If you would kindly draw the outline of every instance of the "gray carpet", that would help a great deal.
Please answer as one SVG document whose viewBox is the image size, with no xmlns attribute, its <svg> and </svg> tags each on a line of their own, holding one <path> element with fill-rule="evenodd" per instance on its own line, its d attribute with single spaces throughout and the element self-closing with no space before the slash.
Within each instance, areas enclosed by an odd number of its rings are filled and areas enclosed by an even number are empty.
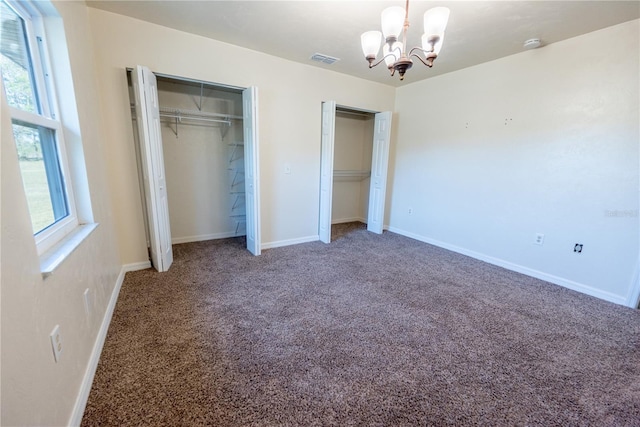
<svg viewBox="0 0 640 427">
<path fill-rule="evenodd" d="M 85 412 L 82 426 L 163 425 L 261 426 L 380 426 L 449 425 L 640 426 L 640 313 L 391 233 L 374 235 L 359 227 L 340 226 L 335 241 L 328 245 L 317 242 L 264 251 L 261 257 L 252 257 L 244 248 L 243 238 L 174 245 L 174 264 L 166 274 L 148 270 L 127 273 L 117 304 Z"/>
</svg>

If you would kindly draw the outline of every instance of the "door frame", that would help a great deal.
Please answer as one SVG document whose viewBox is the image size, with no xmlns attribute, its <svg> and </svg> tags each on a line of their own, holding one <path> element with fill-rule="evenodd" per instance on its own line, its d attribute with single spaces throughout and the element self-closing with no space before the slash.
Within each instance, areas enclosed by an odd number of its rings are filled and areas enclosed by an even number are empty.
<svg viewBox="0 0 640 427">
<path fill-rule="evenodd" d="M 374 180 L 372 176 L 370 187 L 370 194 L 367 219 L 368 225 L 368 230 L 380 235 L 383 231 L 384 213 L 386 206 L 386 189 L 388 174 L 388 165 L 390 142 L 390 130 L 392 119 L 392 112 L 382 112 L 347 106 L 338 104 L 334 101 L 322 101 L 321 142 L 320 189 L 318 228 L 319 240 L 326 244 L 331 242 L 331 226 L 333 187 L 334 155 L 335 145 L 335 126 L 336 114 L 341 108 L 346 110 L 371 114 L 375 114 L 377 123 L 381 114 L 388 115 L 388 126 L 384 131 L 386 135 L 386 145 L 382 151 L 378 150 L 378 154 L 383 154 L 381 167 L 377 167 L 379 188 L 377 193 L 380 197 L 375 198 L 381 206 L 377 206 L 381 219 L 378 224 L 370 226 L 375 209 L 371 210 L 375 201 L 371 199 L 374 192 Z M 374 170 L 374 165 L 381 162 L 376 162 L 376 135 L 380 134 L 374 128 L 372 158 L 372 175 Z"/>
<path fill-rule="evenodd" d="M 254 143 L 244 145 L 244 154 L 245 160 L 250 159 L 254 169 L 254 176 L 251 181 L 253 189 L 252 190 L 254 203 L 252 205 L 252 217 L 256 222 L 250 225 L 247 221 L 247 233 L 252 226 L 254 239 L 249 248 L 249 239 L 247 239 L 247 248 L 253 255 L 260 255 L 261 251 L 261 221 L 260 208 L 259 159 L 258 108 L 257 87 L 247 87 L 247 88 L 188 78 L 163 73 L 151 72 L 157 77 L 161 77 L 177 81 L 192 82 L 214 86 L 224 89 L 230 89 L 236 91 L 240 96 L 249 90 L 252 94 L 251 99 L 252 115 L 251 113 L 252 141 Z M 153 216 L 158 217 L 157 207 L 149 206 L 145 199 L 144 188 L 144 184 L 141 183 L 143 209 L 147 210 L 145 217 L 151 218 Z M 127 68 L 126 70 L 132 74 L 136 73 L 136 68 Z M 243 95 L 243 117 L 245 112 L 244 97 Z M 246 188 L 249 184 L 245 180 L 245 194 Z M 143 180 L 149 176 L 141 176 Z M 136 107 L 136 115 L 139 114 Z M 150 234 L 153 230 L 147 230 Z M 168 208 L 167 210 L 167 221 L 168 219 Z M 169 236 L 169 243 L 171 240 L 171 236 Z M 146 172 L 142 170 L 142 175 Z"/>
</svg>

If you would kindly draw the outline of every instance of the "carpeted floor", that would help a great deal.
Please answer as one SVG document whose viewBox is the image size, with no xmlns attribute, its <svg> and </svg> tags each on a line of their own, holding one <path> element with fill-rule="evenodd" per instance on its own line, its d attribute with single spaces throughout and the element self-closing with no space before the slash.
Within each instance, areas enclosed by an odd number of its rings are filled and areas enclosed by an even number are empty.
<svg viewBox="0 0 640 427">
<path fill-rule="evenodd" d="M 175 262 L 168 273 L 149 270 L 127 273 L 113 317 L 84 416 L 82 426 L 166 425 L 259 426 L 386 426 L 443 425 L 640 426 L 640 313 L 391 233 L 376 236 L 359 227 L 341 226 L 330 246 L 317 242 L 264 251 L 260 257 L 251 257 L 240 238 L 174 245 Z"/>
</svg>

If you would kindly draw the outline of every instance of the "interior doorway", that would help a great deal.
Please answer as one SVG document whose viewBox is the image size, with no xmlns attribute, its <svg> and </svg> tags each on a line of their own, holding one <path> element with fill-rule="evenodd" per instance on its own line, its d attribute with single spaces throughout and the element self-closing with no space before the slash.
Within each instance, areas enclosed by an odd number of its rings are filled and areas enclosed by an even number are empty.
<svg viewBox="0 0 640 427">
<path fill-rule="evenodd" d="M 131 98 L 133 102 L 135 135 L 147 240 L 152 264 L 159 272 L 168 270 L 172 262 L 172 244 L 237 236 L 246 236 L 247 249 L 255 255 L 260 255 L 260 232 L 257 128 L 257 89 L 253 87 L 246 89 L 172 76 L 155 74 L 145 67 L 139 66 L 129 71 Z"/>
<path fill-rule="evenodd" d="M 375 112 L 349 107 L 336 105 L 332 100 L 322 103 L 321 171 L 320 194 L 319 234 L 321 242 L 327 243 L 331 241 L 331 225 L 355 221 L 366 223 L 368 230 L 379 234 L 383 232 L 386 185 L 390 138 L 391 112 Z"/>
</svg>

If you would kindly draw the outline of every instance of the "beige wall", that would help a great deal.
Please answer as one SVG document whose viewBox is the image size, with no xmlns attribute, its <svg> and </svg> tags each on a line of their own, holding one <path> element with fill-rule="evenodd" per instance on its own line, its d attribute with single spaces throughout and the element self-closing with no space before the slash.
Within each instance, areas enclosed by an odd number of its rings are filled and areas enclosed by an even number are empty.
<svg viewBox="0 0 640 427">
<path fill-rule="evenodd" d="M 633 274 L 638 262 L 639 156 L 639 21 L 635 20 L 541 48 L 401 87 L 396 94 L 396 113 L 399 118 L 392 174 L 390 225 L 393 230 L 518 270 L 619 303 L 624 303 L 630 293 Z M 545 234 L 544 244 L 540 246 L 533 243 L 536 232 Z M 573 253 L 574 243 L 585 244 L 582 254 Z"/>
<path fill-rule="evenodd" d="M 394 102 L 394 88 L 286 60 L 201 37 L 99 10 L 91 9 L 90 14 L 104 110 L 106 137 L 110 145 L 107 161 L 115 203 L 114 210 L 123 263 L 135 263 L 147 260 L 147 254 L 130 119 L 125 68 L 143 64 L 155 72 L 241 87 L 257 86 L 259 102 L 259 131 L 262 237 L 262 243 L 266 244 L 317 236 L 319 201 L 320 124 L 321 104 L 322 100 L 336 100 L 339 104 L 377 111 L 391 110 Z M 291 175 L 283 172 L 287 162 L 291 167 Z"/>
<path fill-rule="evenodd" d="M 105 144 L 99 104 L 86 9 L 83 3 L 62 2 L 55 5 L 64 20 L 73 80 L 76 91 L 79 121 L 73 119 L 65 131 L 66 140 L 77 142 L 80 131 L 86 166 L 87 183 L 81 186 L 90 192 L 93 217 L 100 225 L 51 276 L 43 280 L 40 270 L 15 150 L 7 108 L 3 97 L 1 148 L 2 155 L 1 176 L 1 310 L 2 364 L 1 389 L 2 405 L 1 424 L 6 426 L 27 425 L 67 425 L 71 416 L 98 332 L 121 267 L 117 250 L 104 162 Z M 54 360 L 48 335 L 56 324 L 60 324 L 63 352 L 58 364 Z M 90 288 L 95 297 L 92 315 L 85 314 L 83 291 Z"/>
<path fill-rule="evenodd" d="M 335 127 L 334 165 L 334 171 L 347 170 L 371 171 L 374 122 L 373 118 L 368 119 L 338 112 L 336 116 Z M 334 176 L 332 202 L 332 223 L 338 223 L 356 220 L 366 222 L 367 216 L 370 185 L 370 177 L 348 177 Z"/>
</svg>

